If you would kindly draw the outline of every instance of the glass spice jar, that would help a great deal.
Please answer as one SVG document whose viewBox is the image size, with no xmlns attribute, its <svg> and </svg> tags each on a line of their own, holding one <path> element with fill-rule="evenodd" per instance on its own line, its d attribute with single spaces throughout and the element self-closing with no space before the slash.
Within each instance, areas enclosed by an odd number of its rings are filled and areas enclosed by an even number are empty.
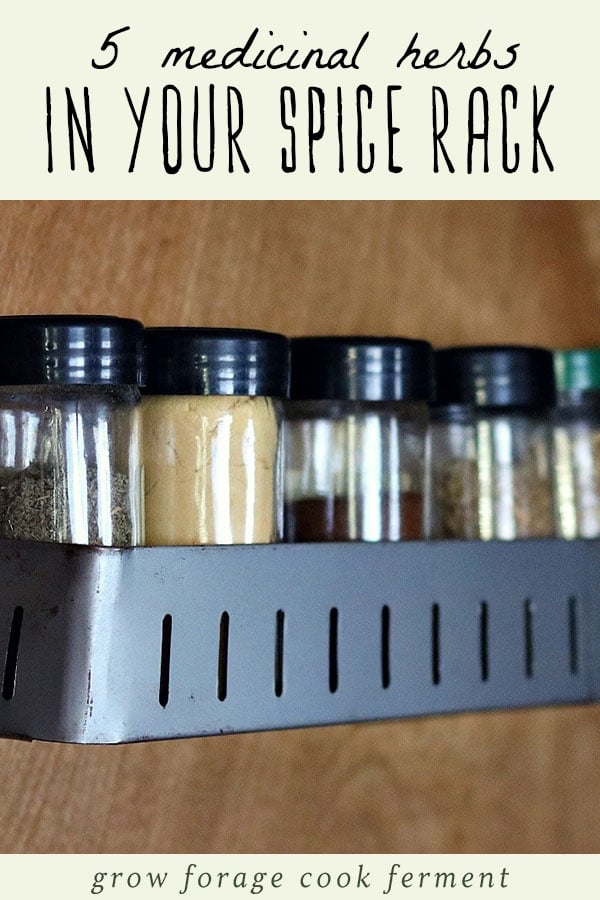
<svg viewBox="0 0 600 900">
<path fill-rule="evenodd" d="M 141 448 L 139 408 L 142 371 L 143 327 L 138 321 L 105 316 L 20 316 L 0 318 L 0 538 L 111 546 L 128 546 L 140 543 L 143 537 Z"/>
<path fill-rule="evenodd" d="M 487 540 L 553 536 L 554 525 L 549 412 L 555 398 L 552 353 L 543 349 L 518 346 L 452 347 L 435 353 L 436 397 L 432 412 L 428 439 L 431 477 L 426 531 L 430 537 Z"/>
<path fill-rule="evenodd" d="M 289 340 L 281 335 L 249 330 L 194 328 L 150 328 L 146 330 L 147 387 L 143 398 L 146 541 L 148 545 L 180 545 L 269 543 L 281 540 L 283 524 L 283 498 L 281 444 L 282 399 L 287 397 L 289 382 Z"/>
<path fill-rule="evenodd" d="M 554 476 L 557 507 L 558 536 L 569 539 L 600 537 L 600 348 L 555 351 L 554 358 L 557 393 L 557 405 L 554 415 L 553 439 L 554 443 Z"/>
<path fill-rule="evenodd" d="M 311 337 L 292 339 L 291 400 L 286 406 L 285 439 L 286 475 L 285 533 L 287 542 L 350 541 L 394 541 L 423 538 L 424 446 L 432 378 L 431 346 L 426 342 L 399 338 L 362 337 Z"/>
</svg>

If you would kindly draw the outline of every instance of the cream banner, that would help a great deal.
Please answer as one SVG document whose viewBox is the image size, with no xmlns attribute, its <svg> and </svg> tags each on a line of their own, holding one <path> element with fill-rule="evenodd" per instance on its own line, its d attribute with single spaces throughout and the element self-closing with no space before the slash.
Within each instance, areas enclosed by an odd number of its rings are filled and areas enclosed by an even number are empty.
<svg viewBox="0 0 600 900">
<path fill-rule="evenodd" d="M 166 900 L 184 897 L 192 900 L 238 900 L 245 897 L 322 899 L 339 898 L 439 900 L 444 897 L 519 900 L 542 897 L 552 900 L 572 895 L 581 900 L 596 898 L 600 869 L 600 858 L 596 856 L 466 855 L 184 855 L 84 855 L 37 856 L 35 865 L 31 865 L 27 856 L 4 857 L 2 868 L 2 885 L 6 896 L 50 900 L 81 900 L 85 897 L 98 896 L 111 900 L 128 898 Z"/>
<path fill-rule="evenodd" d="M 22 0 L 3 9 L 1 195 L 2 199 L 137 198 L 423 199 L 428 198 L 599 198 L 596 93 L 600 70 L 596 30 L 597 5 L 590 0 L 550 5 L 539 0 L 491 2 L 477 0 L 347 3 L 340 0 L 306 0 L 297 4 L 259 0 L 209 4 L 193 0 L 172 0 L 168 3 L 116 0 L 82 4 L 79 0 Z"/>
</svg>

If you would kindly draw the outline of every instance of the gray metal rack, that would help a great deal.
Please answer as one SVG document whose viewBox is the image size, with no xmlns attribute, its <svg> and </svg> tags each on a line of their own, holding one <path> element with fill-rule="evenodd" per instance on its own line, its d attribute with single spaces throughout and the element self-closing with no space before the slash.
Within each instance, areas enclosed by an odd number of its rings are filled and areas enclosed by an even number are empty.
<svg viewBox="0 0 600 900">
<path fill-rule="evenodd" d="M 600 698 L 600 541 L 533 540 L 510 543 L 458 542 L 109 549 L 1 541 L 0 660 L 4 661 L 0 702 L 0 736 L 83 743 L 113 743 L 436 714 L 455 711 L 593 702 Z"/>
</svg>

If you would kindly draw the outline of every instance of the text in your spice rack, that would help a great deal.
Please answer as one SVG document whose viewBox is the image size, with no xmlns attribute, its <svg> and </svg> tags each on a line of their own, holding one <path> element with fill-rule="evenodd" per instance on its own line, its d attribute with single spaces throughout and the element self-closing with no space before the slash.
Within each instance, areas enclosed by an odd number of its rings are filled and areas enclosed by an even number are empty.
<svg viewBox="0 0 600 900">
<path fill-rule="evenodd" d="M 119 108 L 124 126 L 115 135 L 123 169 L 133 175 L 140 169 L 140 159 L 151 159 L 158 170 L 170 175 L 186 172 L 249 175 L 260 155 L 268 158 L 271 170 L 290 175 L 387 172 L 396 176 L 411 170 L 405 159 L 406 141 L 415 140 L 433 175 L 460 174 L 554 173 L 555 165 L 546 130 L 552 121 L 555 84 L 519 83 L 518 66 L 522 48 L 520 42 L 498 38 L 490 27 L 474 42 L 447 39 L 444 46 L 432 44 L 425 33 L 415 32 L 402 40 L 391 62 L 389 83 L 369 83 L 369 62 L 378 51 L 374 33 L 365 29 L 340 45 L 321 42 L 303 28 L 292 43 L 281 40 L 274 29 L 255 27 L 240 41 L 225 47 L 183 42 L 166 48 L 155 64 L 165 83 L 114 86 L 110 102 Z M 135 52 L 135 29 L 125 24 L 102 36 L 87 65 L 94 71 L 93 84 L 74 86 L 45 85 L 46 171 L 95 173 L 103 164 L 98 137 L 101 117 L 97 113 L 102 71 L 117 71 L 124 57 Z M 259 140 L 248 138 L 259 104 L 262 113 Z M 257 89 L 231 83 L 243 71 L 245 86 L 250 72 Z M 461 82 L 445 83 L 449 72 L 461 74 Z M 420 115 L 415 113 L 417 85 Z"/>
</svg>

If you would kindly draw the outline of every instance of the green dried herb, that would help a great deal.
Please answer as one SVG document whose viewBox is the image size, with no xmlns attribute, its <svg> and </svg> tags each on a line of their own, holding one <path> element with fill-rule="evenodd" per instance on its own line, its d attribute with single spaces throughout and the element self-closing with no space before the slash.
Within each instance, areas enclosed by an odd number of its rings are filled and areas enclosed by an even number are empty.
<svg viewBox="0 0 600 900">
<path fill-rule="evenodd" d="M 111 478 L 111 489 L 109 519 L 112 525 L 112 536 L 100 533 L 100 524 L 108 519 L 105 510 L 99 521 L 98 492 L 94 469 L 88 469 L 86 481 L 87 493 L 87 522 L 77 528 L 75 534 L 69 510 L 69 499 L 67 482 L 64 475 L 35 463 L 23 470 L 11 469 L 0 469 L 0 537 L 31 541 L 68 542 L 100 545 L 127 546 L 132 543 L 132 524 L 129 509 L 129 480 L 123 473 L 114 473 Z"/>
</svg>

